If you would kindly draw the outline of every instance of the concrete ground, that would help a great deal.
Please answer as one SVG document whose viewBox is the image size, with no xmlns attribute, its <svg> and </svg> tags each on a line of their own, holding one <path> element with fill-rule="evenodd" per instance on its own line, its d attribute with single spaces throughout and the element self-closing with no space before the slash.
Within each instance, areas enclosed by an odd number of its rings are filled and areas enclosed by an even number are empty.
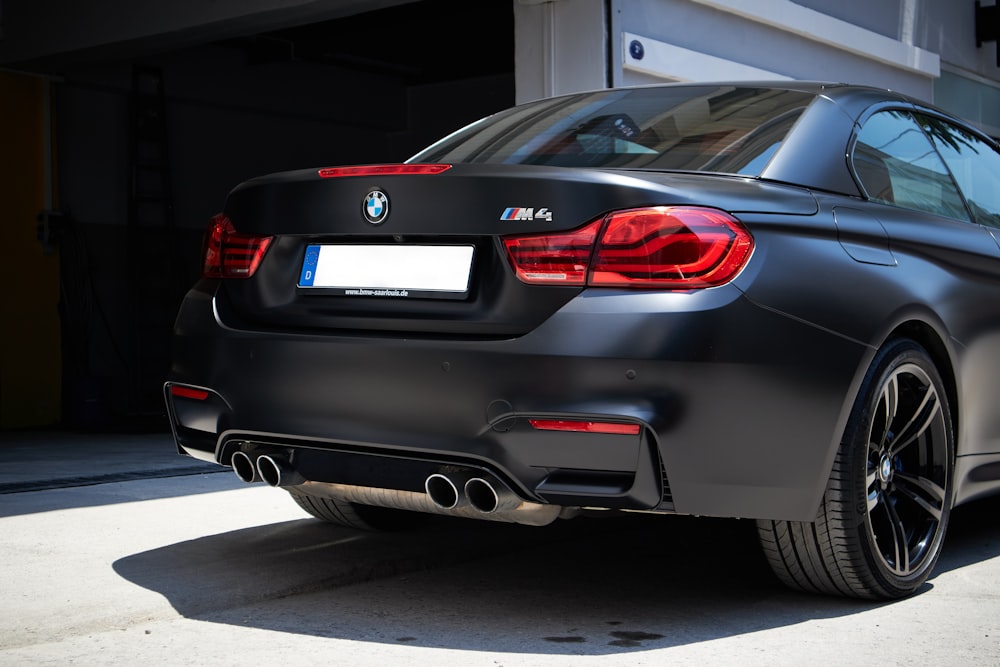
<svg viewBox="0 0 1000 667">
<path fill-rule="evenodd" d="M 878 604 L 794 594 L 779 587 L 760 559 L 749 522 L 652 516 L 573 520 L 538 528 L 465 520 L 432 519 L 418 529 L 390 534 L 357 533 L 309 519 L 281 490 L 243 484 L 217 467 L 176 455 L 167 435 L 0 434 L 0 601 L 0 665 L 72 664 L 233 665 L 285 663 L 339 665 L 703 665 L 1000 665 L 1000 500 L 983 501 L 957 509 L 939 567 L 923 591 L 904 601 Z"/>
</svg>

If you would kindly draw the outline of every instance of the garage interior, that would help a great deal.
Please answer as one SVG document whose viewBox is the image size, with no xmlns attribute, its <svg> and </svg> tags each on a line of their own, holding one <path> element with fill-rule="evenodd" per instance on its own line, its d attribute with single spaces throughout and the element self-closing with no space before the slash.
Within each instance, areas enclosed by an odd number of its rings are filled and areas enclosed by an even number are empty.
<svg viewBox="0 0 1000 667">
<path fill-rule="evenodd" d="M 76 430 L 167 430 L 161 389 L 169 364 L 172 322 L 183 294 L 197 279 L 202 234 L 210 217 L 222 209 L 227 191 L 247 178 L 282 170 L 333 165 L 401 161 L 434 140 L 474 120 L 514 104 L 514 16 L 510 0 L 423 0 L 409 3 L 328 2 L 326 11 L 301 24 L 281 12 L 237 31 L 238 20 L 210 29 L 192 29 L 167 40 L 147 38 L 59 53 L 17 62 L 0 62 L 0 96 L 18 96 L 0 119 L 0 146 L 6 146 L 0 199 L 7 235 L 2 272 L 8 320 L 0 347 L 0 429 L 59 425 Z M 8 0 L 3 7 L 6 17 L 18 6 Z"/>
</svg>

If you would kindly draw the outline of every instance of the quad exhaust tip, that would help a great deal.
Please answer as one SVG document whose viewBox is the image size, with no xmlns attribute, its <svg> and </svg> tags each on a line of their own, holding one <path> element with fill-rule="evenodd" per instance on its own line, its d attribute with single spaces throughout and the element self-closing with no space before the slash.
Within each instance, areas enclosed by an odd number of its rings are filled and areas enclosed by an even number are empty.
<svg viewBox="0 0 1000 667">
<path fill-rule="evenodd" d="M 472 472 L 457 472 L 448 474 L 436 473 L 429 476 L 425 482 L 425 489 L 432 502 L 440 509 L 454 511 L 468 506 L 481 514 L 491 514 L 501 511 L 515 508 L 522 502 L 511 490 L 504 485 L 479 476 L 474 476 Z"/>
<path fill-rule="evenodd" d="M 257 470 L 261 479 L 270 486 L 275 487 L 295 486 L 301 484 L 305 481 L 304 477 L 296 471 L 285 460 L 269 455 L 262 455 L 257 458 L 256 465 Z"/>
<path fill-rule="evenodd" d="M 248 483 L 263 481 L 270 486 L 275 487 L 291 486 L 301 484 L 305 481 L 304 477 L 292 468 L 284 458 L 274 455 L 262 455 L 255 458 L 240 449 L 231 456 L 230 464 L 235 475 L 242 481 Z"/>
<path fill-rule="evenodd" d="M 400 503 L 400 492 L 330 483 L 310 481 L 294 468 L 282 453 L 254 455 L 238 449 L 231 455 L 230 464 L 238 479 L 247 483 L 262 481 L 273 487 L 298 486 L 313 494 L 346 499 L 363 504 L 429 512 L 439 512 L 452 515 L 541 526 L 546 525 L 559 518 L 564 508 L 557 505 L 542 504 L 523 501 L 504 483 L 473 470 L 447 470 L 429 475 L 425 480 L 426 495 L 411 491 L 413 498 L 409 503 Z"/>
<path fill-rule="evenodd" d="M 459 490 L 459 486 L 446 475 L 440 473 L 436 473 L 429 476 L 425 481 L 425 491 L 435 505 L 441 509 L 450 510 L 458 508 L 462 502 L 463 498 Z"/>
<path fill-rule="evenodd" d="M 482 478 L 470 478 L 465 485 L 465 494 L 468 499 L 471 506 L 481 512 L 488 514 L 497 511 L 500 504 L 500 495 L 496 488 L 488 481 Z"/>
<path fill-rule="evenodd" d="M 233 453 L 230 463 L 234 473 L 242 482 L 251 483 L 260 481 L 261 477 L 259 476 L 258 469 L 254 462 L 249 455 L 240 450 Z"/>
</svg>

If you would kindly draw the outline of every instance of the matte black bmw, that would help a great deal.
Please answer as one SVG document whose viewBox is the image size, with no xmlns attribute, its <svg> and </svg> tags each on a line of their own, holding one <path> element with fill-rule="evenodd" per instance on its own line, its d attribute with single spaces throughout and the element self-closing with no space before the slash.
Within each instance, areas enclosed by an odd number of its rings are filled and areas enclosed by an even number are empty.
<svg viewBox="0 0 1000 667">
<path fill-rule="evenodd" d="M 1000 488 L 1000 244 L 1000 154 L 991 138 L 933 107 L 888 91 L 854 86 L 787 83 L 672 85 L 574 94 L 515 107 L 466 127 L 401 164 L 320 168 L 265 176 L 236 187 L 206 233 L 203 278 L 187 295 L 175 324 L 175 357 L 164 393 L 179 450 L 232 468 L 243 479 L 285 488 L 307 513 L 357 528 L 386 528 L 424 512 L 543 525 L 593 508 L 754 518 L 766 556 L 781 581 L 797 589 L 870 598 L 904 597 L 922 585 L 939 557 L 951 507 Z"/>
</svg>

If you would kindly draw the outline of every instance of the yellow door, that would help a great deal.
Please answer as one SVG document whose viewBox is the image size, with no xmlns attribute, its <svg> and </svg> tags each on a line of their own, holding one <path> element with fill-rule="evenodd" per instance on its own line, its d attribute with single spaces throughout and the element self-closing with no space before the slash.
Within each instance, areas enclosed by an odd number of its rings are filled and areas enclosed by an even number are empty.
<svg viewBox="0 0 1000 667">
<path fill-rule="evenodd" d="M 42 78 L 0 71 L 0 428 L 7 429 L 55 425 L 60 418 L 61 366 L 59 309 L 59 262 L 57 252 L 45 253 L 38 237 L 39 214 L 53 203 L 46 201 L 46 183 L 50 184 L 51 144 L 46 126 L 49 121 L 48 102 L 48 81 Z"/>
</svg>

